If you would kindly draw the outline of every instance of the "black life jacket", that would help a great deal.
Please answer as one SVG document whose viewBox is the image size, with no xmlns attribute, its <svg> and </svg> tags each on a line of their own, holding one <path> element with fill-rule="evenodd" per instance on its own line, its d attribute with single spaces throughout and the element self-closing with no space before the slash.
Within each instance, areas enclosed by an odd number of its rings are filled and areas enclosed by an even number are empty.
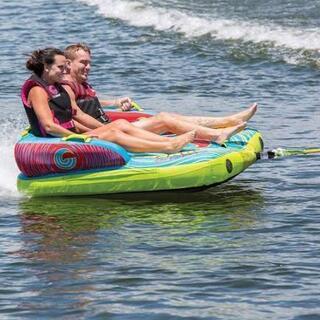
<svg viewBox="0 0 320 320">
<path fill-rule="evenodd" d="M 43 88 L 48 95 L 48 103 L 53 117 L 53 121 L 63 127 L 71 131 L 75 131 L 75 126 L 72 119 L 73 113 L 71 106 L 71 101 L 69 96 L 67 92 L 60 84 L 56 84 L 50 85 L 38 76 L 34 74 L 23 84 L 21 91 L 21 97 L 30 125 L 32 133 L 37 136 L 49 136 L 41 125 L 31 105 L 28 104 L 28 95 L 31 89 L 35 86 L 39 86 Z"/>
<path fill-rule="evenodd" d="M 73 91 L 75 95 L 76 102 L 82 111 L 88 114 L 97 120 L 104 124 L 111 122 L 103 110 L 98 98 L 97 98 L 95 90 L 86 82 L 79 84 L 73 81 L 63 81 L 62 84 L 69 85 Z"/>
</svg>

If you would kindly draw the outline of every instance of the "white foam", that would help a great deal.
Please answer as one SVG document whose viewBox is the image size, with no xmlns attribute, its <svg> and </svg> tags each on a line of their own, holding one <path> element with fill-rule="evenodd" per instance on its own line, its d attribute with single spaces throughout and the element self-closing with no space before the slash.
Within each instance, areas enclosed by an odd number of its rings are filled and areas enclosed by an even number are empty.
<svg viewBox="0 0 320 320">
<path fill-rule="evenodd" d="M 202 35 L 209 34 L 215 39 L 249 41 L 256 43 L 260 43 L 267 42 L 274 46 L 286 47 L 292 49 L 299 49 L 316 50 L 320 48 L 320 28 L 307 29 L 291 28 L 273 24 L 262 24 L 255 22 L 215 18 L 206 18 L 193 16 L 178 10 L 152 7 L 138 1 L 110 0 L 77 0 L 85 4 L 97 6 L 99 14 L 109 18 L 119 19 L 124 21 L 131 25 L 139 27 L 152 27 L 156 30 L 168 31 L 172 31 L 184 34 L 187 37 L 198 37 Z"/>
<path fill-rule="evenodd" d="M 21 128 L 15 128 L 12 122 L 4 120 L 6 121 L 1 125 L 0 130 L 0 192 L 0 197 L 15 197 L 19 196 L 16 186 L 17 175 L 19 174 L 19 170 L 16 164 L 14 156 L 14 145 L 18 138 L 21 132 Z"/>
</svg>

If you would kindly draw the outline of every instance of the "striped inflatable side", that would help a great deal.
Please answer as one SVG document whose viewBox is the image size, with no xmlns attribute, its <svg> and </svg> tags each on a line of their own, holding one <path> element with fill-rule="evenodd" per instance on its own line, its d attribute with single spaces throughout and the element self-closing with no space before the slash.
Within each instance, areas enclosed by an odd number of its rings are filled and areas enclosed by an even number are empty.
<svg viewBox="0 0 320 320">
<path fill-rule="evenodd" d="M 71 171 L 102 168 L 111 169 L 118 168 L 125 165 L 126 161 L 120 154 L 112 150 L 109 150 L 100 146 L 89 144 L 61 143 L 17 143 L 15 146 L 15 158 L 20 171 L 25 175 L 29 177 L 33 177 L 56 173 L 62 173 Z"/>
</svg>

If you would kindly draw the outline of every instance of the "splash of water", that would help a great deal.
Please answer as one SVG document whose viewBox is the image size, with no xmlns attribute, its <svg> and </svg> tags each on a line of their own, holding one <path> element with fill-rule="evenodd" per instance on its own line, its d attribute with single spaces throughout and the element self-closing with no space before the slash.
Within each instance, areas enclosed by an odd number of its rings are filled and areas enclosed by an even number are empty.
<svg viewBox="0 0 320 320">
<path fill-rule="evenodd" d="M 0 197 L 14 197 L 19 196 L 16 186 L 16 181 L 19 170 L 16 164 L 14 157 L 14 144 L 18 139 L 24 125 L 24 119 L 12 119 L 5 119 L 0 128 L 0 189 Z"/>
<path fill-rule="evenodd" d="M 108 18 L 120 19 L 131 25 L 139 27 L 150 27 L 160 31 L 173 31 L 184 35 L 189 38 L 199 37 L 206 34 L 210 34 L 212 38 L 222 40 L 234 40 L 257 43 L 268 43 L 272 46 L 277 47 L 283 47 L 295 50 L 318 50 L 320 47 L 320 28 L 301 29 L 292 27 L 285 27 L 273 24 L 264 25 L 256 22 L 235 20 L 206 18 L 189 15 L 181 11 L 173 9 L 157 8 L 148 6 L 141 2 L 137 1 L 113 0 L 77 0 L 88 5 L 97 6 L 98 13 Z"/>
</svg>

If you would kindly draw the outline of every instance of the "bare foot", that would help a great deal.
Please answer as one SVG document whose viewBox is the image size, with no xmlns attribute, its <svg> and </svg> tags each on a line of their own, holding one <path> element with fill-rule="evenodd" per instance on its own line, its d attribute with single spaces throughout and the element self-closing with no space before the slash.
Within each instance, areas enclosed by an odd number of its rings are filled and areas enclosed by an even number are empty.
<svg viewBox="0 0 320 320">
<path fill-rule="evenodd" d="M 241 120 L 245 122 L 252 118 L 252 116 L 256 113 L 258 105 L 256 104 L 258 103 L 254 103 L 254 104 L 247 108 L 246 110 L 239 113 L 234 116 Z"/>
<path fill-rule="evenodd" d="M 197 131 L 194 130 L 190 131 L 181 135 L 171 138 L 170 145 L 167 151 L 167 153 L 175 153 L 179 151 L 186 145 L 191 142 L 195 139 L 196 132 Z"/>
<path fill-rule="evenodd" d="M 221 144 L 222 144 L 234 134 L 241 131 L 245 128 L 247 123 L 246 122 L 242 122 L 242 123 L 236 126 L 231 127 L 223 129 L 221 129 L 221 133 L 215 140 L 216 143 Z"/>
<path fill-rule="evenodd" d="M 256 112 L 258 107 L 257 103 L 255 103 L 249 107 L 245 110 L 236 114 L 225 117 L 218 118 L 214 118 L 214 119 L 205 123 L 202 123 L 203 126 L 206 126 L 213 129 L 226 128 L 233 126 L 241 125 L 243 123 L 241 122 L 246 122 L 252 118 L 252 117 Z"/>
</svg>

